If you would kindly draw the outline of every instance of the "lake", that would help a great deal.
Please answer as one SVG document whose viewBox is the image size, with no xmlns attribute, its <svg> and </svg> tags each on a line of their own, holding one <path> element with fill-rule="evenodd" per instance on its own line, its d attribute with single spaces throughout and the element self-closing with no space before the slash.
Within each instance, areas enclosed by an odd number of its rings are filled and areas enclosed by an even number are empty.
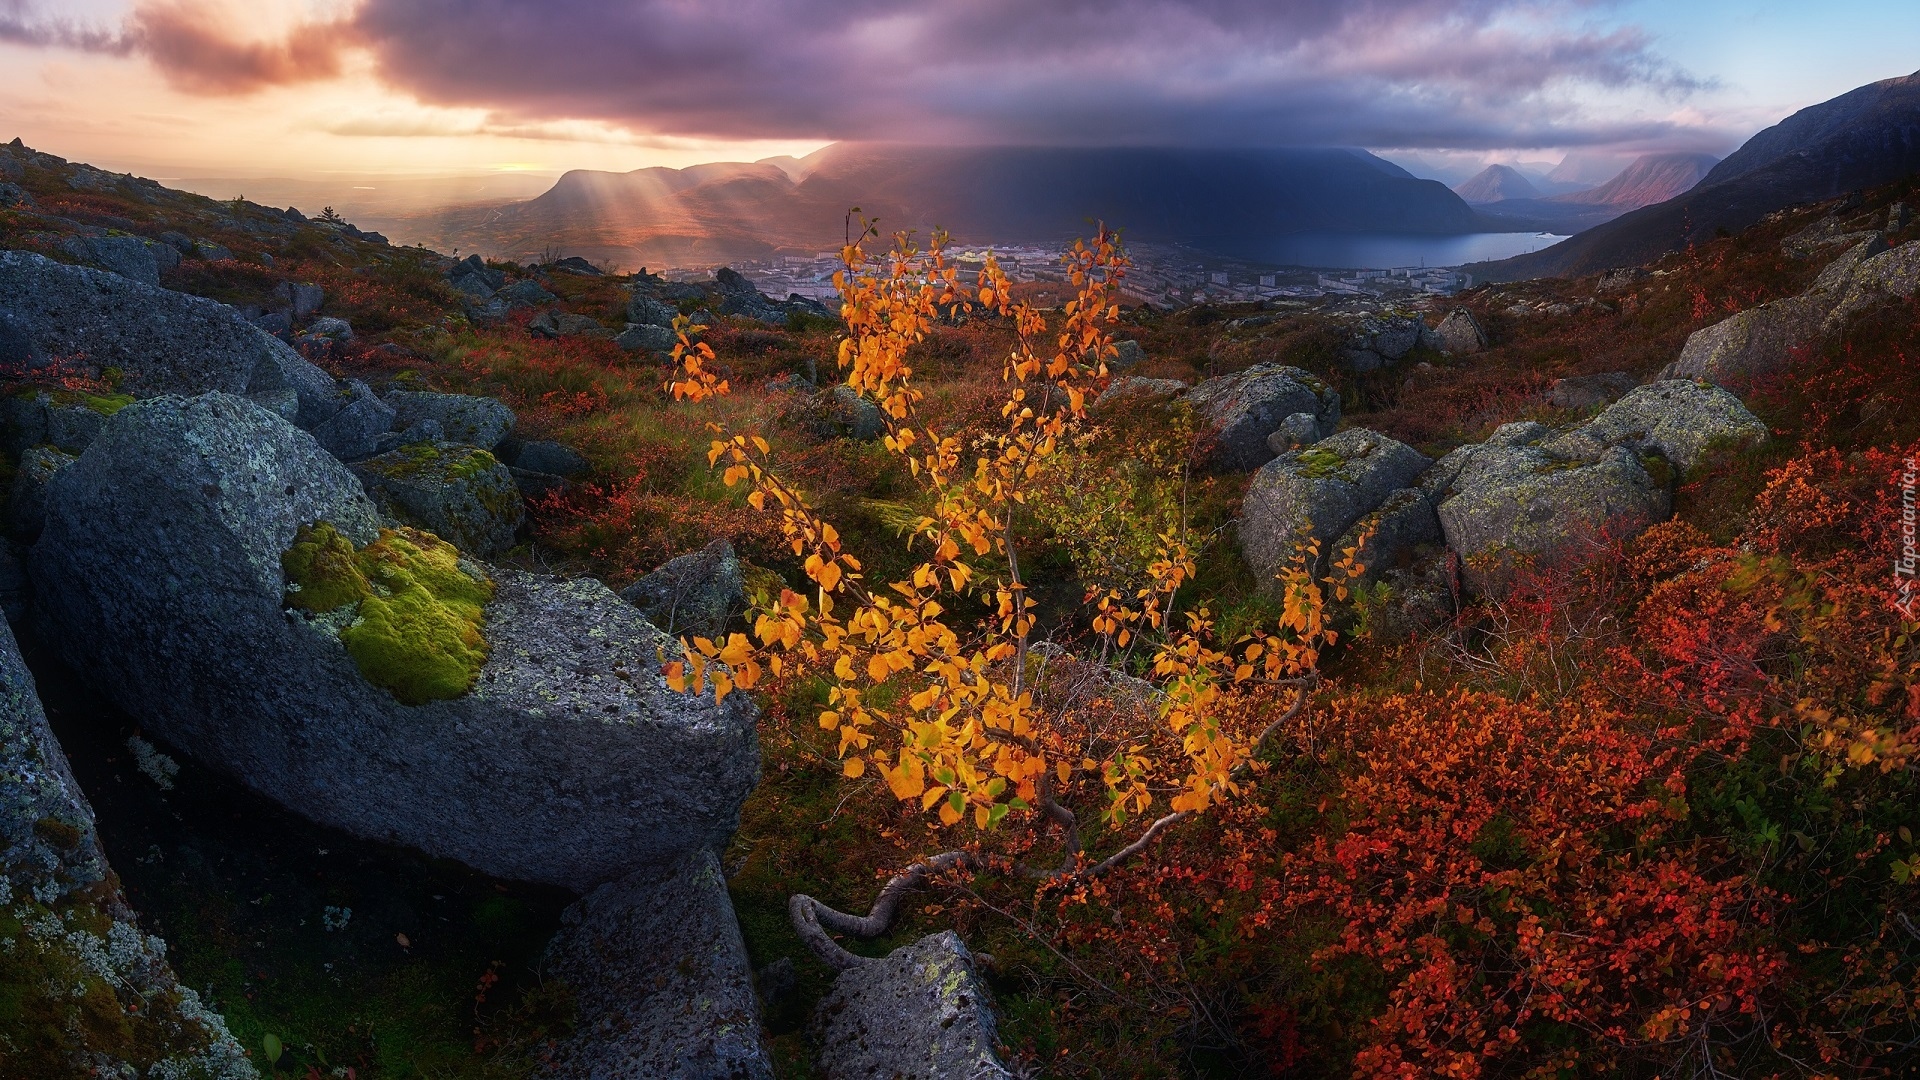
<svg viewBox="0 0 1920 1080">
<path fill-rule="evenodd" d="M 1306 233 L 1264 239 L 1231 252 L 1239 257 L 1270 264 L 1346 269 L 1379 269 L 1414 266 L 1454 266 L 1471 262 L 1501 259 L 1542 249 L 1568 237 L 1522 231 L 1518 233 L 1481 233 L 1450 235 Z"/>
</svg>

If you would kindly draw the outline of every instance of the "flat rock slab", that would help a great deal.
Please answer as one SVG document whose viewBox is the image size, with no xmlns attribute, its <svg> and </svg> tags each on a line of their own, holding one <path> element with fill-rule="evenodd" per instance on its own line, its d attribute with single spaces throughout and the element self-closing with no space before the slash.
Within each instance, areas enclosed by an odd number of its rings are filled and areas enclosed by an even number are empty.
<svg viewBox="0 0 1920 1080">
<path fill-rule="evenodd" d="M 893 951 L 886 957 L 843 972 L 817 1008 L 812 1029 L 820 1046 L 816 1063 L 828 1080 L 1010 1080 L 1011 1076 L 996 1053 L 997 1025 L 988 991 L 976 973 L 969 949 L 949 930 Z"/>
<path fill-rule="evenodd" d="M 553 1049 L 546 1076 L 554 1080 L 771 1080 L 774 1072 L 762 1041 L 751 967 L 716 855 L 702 848 L 661 873 L 644 872 L 599 887 L 567 910 L 542 968 L 545 975 L 563 980 L 573 992 L 577 1010 L 575 1031 Z"/>
</svg>

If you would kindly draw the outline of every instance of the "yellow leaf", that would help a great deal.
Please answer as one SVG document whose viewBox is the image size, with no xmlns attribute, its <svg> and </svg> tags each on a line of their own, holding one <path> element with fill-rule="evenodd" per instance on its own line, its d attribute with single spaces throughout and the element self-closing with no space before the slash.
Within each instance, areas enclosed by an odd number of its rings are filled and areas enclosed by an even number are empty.
<svg viewBox="0 0 1920 1080">
<path fill-rule="evenodd" d="M 977 828 L 986 829 L 990 815 L 988 807 L 981 805 L 975 805 L 975 820 Z"/>
<path fill-rule="evenodd" d="M 1071 771 L 1071 766 L 1069 762 L 1065 760 L 1060 760 L 1057 764 L 1056 771 L 1061 783 L 1064 784 L 1070 779 Z"/>
<path fill-rule="evenodd" d="M 864 760 L 858 757 L 848 758 L 843 767 L 843 774 L 850 778 L 857 778 L 863 775 L 865 771 L 865 765 Z"/>
<path fill-rule="evenodd" d="M 889 673 L 889 668 L 883 656 L 876 654 L 869 659 L 868 666 L 868 673 L 871 680 L 876 683 L 885 681 Z"/>
</svg>

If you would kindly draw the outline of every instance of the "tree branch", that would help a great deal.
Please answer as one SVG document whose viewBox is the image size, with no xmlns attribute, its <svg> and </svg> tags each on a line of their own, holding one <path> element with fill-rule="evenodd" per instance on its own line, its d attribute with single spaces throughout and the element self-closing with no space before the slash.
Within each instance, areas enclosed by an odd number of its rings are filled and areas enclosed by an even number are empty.
<svg viewBox="0 0 1920 1080">
<path fill-rule="evenodd" d="M 790 920 L 798 934 L 816 956 L 837 971 L 844 971 L 873 961 L 850 952 L 833 939 L 829 931 L 866 939 L 882 936 L 891 929 L 905 895 L 920 886 L 932 875 L 956 868 L 974 868 L 979 862 L 970 852 L 949 851 L 914 864 L 893 878 L 883 887 L 867 915 L 857 916 L 841 912 L 805 894 L 794 894 L 789 901 Z"/>
</svg>

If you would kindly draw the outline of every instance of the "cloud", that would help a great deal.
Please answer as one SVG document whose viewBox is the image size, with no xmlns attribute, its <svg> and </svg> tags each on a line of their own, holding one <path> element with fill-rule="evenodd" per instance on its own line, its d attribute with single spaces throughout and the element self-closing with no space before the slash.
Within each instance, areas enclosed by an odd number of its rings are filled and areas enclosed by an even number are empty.
<svg viewBox="0 0 1920 1080">
<path fill-rule="evenodd" d="M 141 0 L 114 31 L 31 17 L 24 0 L 0 0 L 0 40 L 143 57 L 189 93 L 231 94 L 336 76 L 350 50 L 370 53 L 377 78 L 430 107 L 479 109 L 487 134 L 620 141 L 797 139 L 1110 145 L 1354 145 L 1473 148 L 1700 142 L 1702 128 L 1672 106 L 1701 85 L 1655 52 L 1645 33 L 1605 22 L 1608 0 L 973 0 L 932 5 L 921 0 L 352 0 L 358 7 L 266 40 L 239 40 L 223 29 L 210 0 Z M 358 134 L 416 134 L 404 123 L 363 123 Z M 1621 100 L 1651 101 L 1660 107 L 1623 111 Z"/>
<path fill-rule="evenodd" d="M 117 27 L 109 28 L 41 14 L 26 0 L 0 0 L 0 41 L 117 56 L 138 55 L 149 61 L 177 89 L 200 95 L 244 94 L 273 86 L 330 79 L 341 73 L 344 50 L 352 44 L 350 25 L 339 21 L 301 22 L 274 40 L 242 40 L 231 35 L 228 28 L 250 12 L 243 8 L 240 14 L 207 0 L 139 0 Z"/>
</svg>

